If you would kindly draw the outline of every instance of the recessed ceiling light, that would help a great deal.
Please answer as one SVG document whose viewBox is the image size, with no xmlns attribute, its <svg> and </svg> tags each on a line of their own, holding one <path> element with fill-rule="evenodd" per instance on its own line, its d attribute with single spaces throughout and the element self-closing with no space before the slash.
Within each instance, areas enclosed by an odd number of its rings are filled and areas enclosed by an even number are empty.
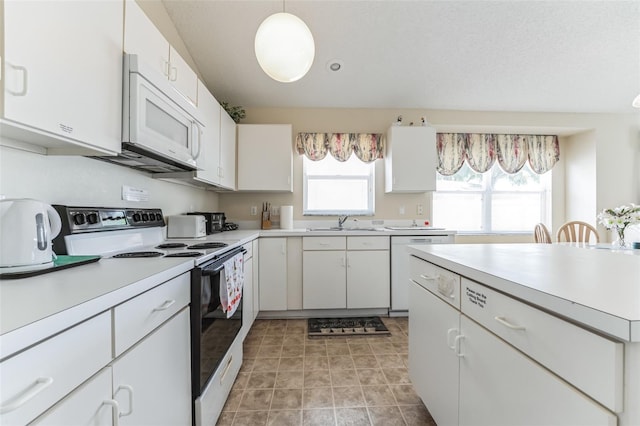
<svg viewBox="0 0 640 426">
<path fill-rule="evenodd" d="M 327 62 L 327 70 L 334 72 L 336 72 L 342 69 L 343 65 L 342 61 L 338 60 L 331 60 Z"/>
</svg>

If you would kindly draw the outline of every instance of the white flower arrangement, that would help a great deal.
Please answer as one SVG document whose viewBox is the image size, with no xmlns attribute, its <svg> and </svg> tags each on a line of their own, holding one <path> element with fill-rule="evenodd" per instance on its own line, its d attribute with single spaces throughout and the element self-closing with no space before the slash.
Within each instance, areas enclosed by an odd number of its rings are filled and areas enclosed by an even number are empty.
<svg viewBox="0 0 640 426">
<path fill-rule="evenodd" d="M 632 203 L 628 205 L 624 205 L 611 209 L 604 209 L 598 216 L 598 222 L 608 229 L 614 229 L 619 239 L 613 243 L 614 246 L 623 248 L 627 246 L 624 234 L 627 227 L 640 223 L 640 206 L 639 206 Z"/>
<path fill-rule="evenodd" d="M 624 205 L 611 209 L 604 209 L 598 216 L 599 223 L 606 227 L 607 229 L 611 229 L 615 228 L 624 230 L 628 226 L 640 223 L 640 206 L 639 206 L 632 203 L 628 205 Z"/>
</svg>

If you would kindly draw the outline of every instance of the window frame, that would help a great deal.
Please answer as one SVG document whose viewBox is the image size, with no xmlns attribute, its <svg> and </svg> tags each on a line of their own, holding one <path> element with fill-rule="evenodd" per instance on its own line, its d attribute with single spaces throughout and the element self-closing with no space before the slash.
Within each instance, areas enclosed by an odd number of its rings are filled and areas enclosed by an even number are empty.
<svg viewBox="0 0 640 426">
<path fill-rule="evenodd" d="M 480 195 L 481 201 L 481 221 L 480 226 L 483 228 L 479 230 L 458 230 L 457 234 L 491 234 L 495 235 L 506 234 L 512 235 L 519 234 L 530 234 L 531 230 L 519 230 L 515 231 L 507 230 L 495 230 L 491 220 L 492 216 L 492 199 L 493 195 L 527 195 L 538 194 L 540 197 L 540 222 L 547 224 L 551 222 L 552 213 L 551 208 L 553 184 L 551 170 L 540 176 L 547 182 L 544 183 L 545 189 L 538 191 L 525 190 L 521 191 L 507 190 L 497 190 L 492 188 L 492 168 L 488 171 L 482 174 L 482 188 L 477 190 L 436 190 L 434 194 L 459 194 Z M 435 206 L 436 202 L 435 197 L 432 200 L 432 211 L 435 212 Z M 436 186 L 441 175 L 437 174 L 436 181 Z M 500 167 L 496 162 L 492 167 Z M 522 168 L 530 166 L 527 164 Z"/>
<path fill-rule="evenodd" d="M 313 161 L 303 156 L 303 216 L 333 216 L 338 215 L 361 216 L 375 216 L 375 161 L 370 163 L 366 163 L 369 167 L 369 171 L 368 175 L 339 175 L 331 174 L 313 175 L 310 177 L 307 173 L 307 161 Z M 347 180 L 363 180 L 363 178 L 367 181 L 367 210 L 355 210 L 345 209 L 335 210 L 325 209 L 321 210 L 317 209 L 313 210 L 308 208 L 308 186 L 309 180 L 338 180 L 342 181 Z M 354 157 L 355 161 L 362 161 L 353 156 L 348 160 L 350 162 Z M 323 161 L 331 155 L 327 155 L 324 159 L 318 161 Z"/>
</svg>

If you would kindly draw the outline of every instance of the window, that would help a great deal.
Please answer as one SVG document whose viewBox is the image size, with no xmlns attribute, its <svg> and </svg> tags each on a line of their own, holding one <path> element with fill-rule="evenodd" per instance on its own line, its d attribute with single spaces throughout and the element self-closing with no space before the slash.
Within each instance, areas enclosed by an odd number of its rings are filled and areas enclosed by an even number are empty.
<svg viewBox="0 0 640 426">
<path fill-rule="evenodd" d="M 303 215 L 337 215 L 341 214 L 358 215 L 374 215 L 374 184 L 375 162 L 367 163 L 363 162 L 353 155 L 346 162 L 340 162 L 334 159 L 331 155 L 327 155 L 322 161 L 312 161 L 303 156 Z"/>
<path fill-rule="evenodd" d="M 496 162 L 488 172 L 481 174 L 475 172 L 465 163 L 459 171 L 451 176 L 437 175 L 437 190 L 433 196 L 433 222 L 436 226 L 466 232 L 498 233 L 521 232 L 531 232 L 538 222 L 549 223 L 551 192 L 551 171 L 541 175 L 533 173 L 527 163 L 517 174 L 506 174 Z"/>
</svg>

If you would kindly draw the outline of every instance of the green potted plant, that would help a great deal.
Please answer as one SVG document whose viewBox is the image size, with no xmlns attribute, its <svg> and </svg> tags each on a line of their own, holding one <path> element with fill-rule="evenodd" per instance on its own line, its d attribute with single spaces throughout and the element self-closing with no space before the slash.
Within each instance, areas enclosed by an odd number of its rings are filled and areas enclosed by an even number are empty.
<svg viewBox="0 0 640 426">
<path fill-rule="evenodd" d="M 221 105 L 226 111 L 233 120 L 235 123 L 239 123 L 240 120 L 245 118 L 246 117 L 246 113 L 244 109 L 240 106 L 230 106 L 228 102 L 221 102 Z"/>
</svg>

